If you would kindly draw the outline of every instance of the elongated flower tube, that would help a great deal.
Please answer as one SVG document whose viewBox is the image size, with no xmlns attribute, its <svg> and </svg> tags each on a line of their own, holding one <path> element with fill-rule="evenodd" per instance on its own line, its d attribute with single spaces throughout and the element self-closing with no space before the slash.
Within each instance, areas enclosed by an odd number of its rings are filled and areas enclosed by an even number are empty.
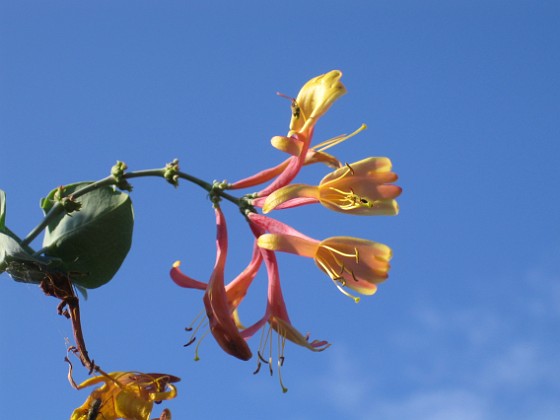
<svg viewBox="0 0 560 420">
<path fill-rule="evenodd" d="M 257 243 L 262 248 L 274 251 L 286 252 L 314 259 L 317 266 L 329 276 L 341 292 L 358 302 L 359 298 L 348 293 L 345 289 L 350 289 L 365 295 L 373 295 L 377 289 L 377 285 L 387 279 L 390 266 L 389 262 L 392 256 L 391 249 L 386 245 L 363 239 L 343 236 L 333 237 L 320 241 L 307 237 L 289 226 L 268 217 L 254 214 L 250 219 L 271 232 L 260 236 Z"/>
<path fill-rule="evenodd" d="M 330 346 L 329 342 L 317 340 L 309 341 L 309 335 L 304 336 L 294 327 L 290 321 L 284 299 L 282 293 L 280 282 L 278 264 L 274 252 L 261 248 L 260 251 L 266 267 L 268 275 L 268 287 L 267 304 L 264 316 L 254 324 L 240 332 L 242 336 L 248 339 L 267 324 L 270 326 L 267 332 L 263 334 L 258 352 L 259 358 L 256 374 L 260 369 L 261 361 L 266 363 L 269 367 L 271 375 L 273 371 L 272 362 L 272 338 L 271 329 L 275 331 L 278 335 L 278 373 L 280 382 L 283 392 L 287 392 L 287 388 L 284 386 L 281 371 L 282 366 L 284 362 L 284 347 L 287 340 L 316 352 L 324 350 Z M 265 229 L 252 221 L 250 216 L 249 218 L 250 226 L 256 238 L 260 237 L 265 231 Z"/>
<path fill-rule="evenodd" d="M 103 385 L 92 392 L 83 405 L 73 411 L 70 420 L 89 420 L 93 418 L 107 420 L 127 419 L 134 420 L 149 420 L 154 402 L 175 398 L 177 391 L 173 383 L 181 380 L 172 375 L 153 373 L 125 372 L 113 372 L 108 374 L 104 374 L 87 379 L 76 388 L 80 389 L 102 383 Z"/>
<path fill-rule="evenodd" d="M 335 100 L 347 92 L 340 80 L 342 74 L 339 70 L 334 70 L 310 80 L 305 84 L 292 104 L 292 115 L 290 125 L 290 130 L 287 137 L 277 136 L 273 138 L 273 145 L 287 148 L 288 153 L 293 155 L 283 164 L 234 183 L 228 187 L 233 189 L 253 186 L 268 181 L 269 177 L 278 176 L 273 182 L 258 193 L 259 196 L 266 196 L 273 191 L 290 183 L 299 172 L 305 161 L 313 135 L 314 128 L 317 121 L 330 107 Z"/>
<path fill-rule="evenodd" d="M 290 184 L 271 193 L 263 203 L 263 212 L 267 213 L 276 208 L 286 208 L 318 201 L 324 206 L 334 211 L 357 215 L 398 215 L 398 206 L 395 198 L 399 196 L 402 191 L 401 187 L 391 184 L 398 179 L 397 175 L 391 171 L 391 161 L 385 157 L 370 157 L 335 170 L 323 178 L 318 186 L 314 186 L 303 184 Z"/>
<path fill-rule="evenodd" d="M 227 186 L 228 189 L 240 189 L 252 187 L 262 184 L 271 180 L 282 173 L 293 159 L 290 157 L 274 167 L 269 168 L 258 173 L 252 176 L 238 181 Z M 316 163 L 322 163 L 333 168 L 337 168 L 343 165 L 335 157 L 325 152 L 315 150 L 315 148 L 310 148 L 307 152 L 304 160 L 303 165 L 308 165 Z M 300 149 L 298 147 L 298 154 Z"/>
<path fill-rule="evenodd" d="M 268 322 L 272 327 L 281 337 L 306 348 L 313 351 L 322 351 L 331 345 L 327 341 L 317 340 L 309 342 L 309 337 L 302 334 L 294 327 L 290 321 L 280 285 L 278 270 L 278 264 L 274 252 L 263 249 L 263 258 L 269 274 L 268 303 L 270 314 Z"/>
<path fill-rule="evenodd" d="M 251 351 L 245 340 L 239 333 L 238 328 L 234 319 L 232 307 L 228 304 L 228 300 L 224 282 L 224 272 L 228 246 L 227 239 L 227 231 L 225 218 L 219 207 L 215 207 L 217 230 L 217 253 L 215 266 L 210 278 L 203 300 L 209 322 L 210 330 L 215 339 L 225 352 L 242 360 L 249 360 L 252 356 Z"/>
<path fill-rule="evenodd" d="M 279 335 L 299 345 L 314 351 L 321 351 L 330 345 L 325 341 L 315 340 L 311 342 L 291 325 L 285 302 L 282 293 L 277 260 L 274 252 L 261 248 L 260 251 L 266 267 L 268 275 L 268 290 L 267 307 L 263 319 L 247 330 L 242 332 L 245 337 L 251 335 L 266 321 L 277 331 Z M 253 213 L 249 218 L 251 224 L 251 228 L 257 239 L 265 233 L 265 229 L 261 226 L 253 222 L 253 216 L 261 217 Z"/>
</svg>

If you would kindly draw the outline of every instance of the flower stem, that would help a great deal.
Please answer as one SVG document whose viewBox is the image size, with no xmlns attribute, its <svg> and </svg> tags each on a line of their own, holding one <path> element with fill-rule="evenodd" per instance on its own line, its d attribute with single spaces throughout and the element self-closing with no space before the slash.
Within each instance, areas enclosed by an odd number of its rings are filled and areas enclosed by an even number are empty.
<svg viewBox="0 0 560 420">
<path fill-rule="evenodd" d="M 221 189 L 216 189 L 215 185 L 202 180 L 185 172 L 177 171 L 178 177 L 199 186 L 210 193 L 218 195 L 239 207 L 243 206 L 243 200 L 225 192 Z M 55 203 L 43 219 L 21 242 L 22 247 L 27 247 L 49 224 L 54 219 L 64 211 L 63 205 Z M 114 185 L 119 181 L 113 176 L 109 176 L 90 184 L 72 193 L 72 197 L 75 199 L 92 191 L 107 186 Z M 135 171 L 124 173 L 122 177 L 126 179 L 145 177 L 160 177 L 165 178 L 165 168 L 160 169 L 151 169 Z"/>
</svg>

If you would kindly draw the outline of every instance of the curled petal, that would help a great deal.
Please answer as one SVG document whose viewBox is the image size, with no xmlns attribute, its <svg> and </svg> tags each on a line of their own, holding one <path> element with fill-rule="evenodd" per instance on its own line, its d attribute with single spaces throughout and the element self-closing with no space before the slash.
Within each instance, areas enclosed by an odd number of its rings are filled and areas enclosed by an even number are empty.
<svg viewBox="0 0 560 420">
<path fill-rule="evenodd" d="M 173 281 L 178 285 L 185 288 L 197 289 L 202 290 L 206 290 L 207 284 L 196 280 L 182 273 L 179 267 L 181 263 L 177 260 L 173 265 L 172 269 L 170 271 L 170 275 Z"/>
<path fill-rule="evenodd" d="M 271 140 L 271 145 L 277 149 L 287 153 L 293 156 L 299 156 L 303 148 L 303 142 L 296 137 L 275 136 Z"/>
<path fill-rule="evenodd" d="M 321 117 L 330 107 L 335 100 L 346 93 L 346 89 L 340 81 L 343 73 L 338 70 L 334 70 L 309 80 L 301 89 L 295 101 L 297 108 L 296 112 L 293 113 L 290 125 L 290 132 L 304 132 L 306 128 L 314 125 L 317 119 Z"/>
<path fill-rule="evenodd" d="M 296 344 L 316 352 L 323 351 L 331 345 L 326 341 L 314 340 L 310 342 L 309 337 L 301 334 L 298 330 L 294 328 L 292 324 L 283 320 L 279 317 L 271 316 L 269 322 L 273 329 L 282 337 Z"/>
</svg>

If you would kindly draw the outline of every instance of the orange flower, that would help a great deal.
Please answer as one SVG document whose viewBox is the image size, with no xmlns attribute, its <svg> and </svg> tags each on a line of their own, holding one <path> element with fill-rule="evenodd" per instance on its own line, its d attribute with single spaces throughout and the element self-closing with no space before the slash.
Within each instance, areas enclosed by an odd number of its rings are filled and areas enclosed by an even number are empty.
<svg viewBox="0 0 560 420">
<path fill-rule="evenodd" d="M 182 287 L 202 290 L 206 292 L 203 299 L 212 334 L 220 346 L 228 353 L 243 360 L 251 359 L 251 353 L 245 341 L 246 337 L 240 334 L 239 330 L 244 328 L 238 317 L 237 311 L 238 307 L 244 298 L 262 263 L 261 250 L 255 243 L 251 261 L 243 271 L 229 283 L 224 286 L 224 270 L 227 251 L 227 237 L 225 221 L 221 212 L 216 209 L 217 215 L 218 236 L 217 247 L 217 257 L 216 264 L 209 283 L 200 282 L 184 274 L 179 268 L 180 262 L 175 262 L 170 272 L 171 277 L 176 284 Z M 189 344 L 195 341 L 194 335 Z"/>
<path fill-rule="evenodd" d="M 271 184 L 257 194 L 264 197 L 271 192 L 290 183 L 298 173 L 305 162 L 313 135 L 315 125 L 319 118 L 326 113 L 335 100 L 347 92 L 340 80 L 342 73 L 338 70 L 334 70 L 309 80 L 301 89 L 297 97 L 292 102 L 292 115 L 290 123 L 290 129 L 287 136 L 276 136 L 271 140 L 274 146 L 286 151 L 292 155 L 287 161 L 275 167 L 260 172 L 256 174 L 228 185 L 230 189 L 246 188 L 258 185 L 277 177 Z"/>
<path fill-rule="evenodd" d="M 203 300 L 209 323 L 210 330 L 215 339 L 225 352 L 242 360 L 249 360 L 252 356 L 251 351 L 245 340 L 239 333 L 236 321 L 233 314 L 234 309 L 228 301 L 224 280 L 224 274 L 228 243 L 227 242 L 227 232 L 225 219 L 219 207 L 215 208 L 217 227 L 217 253 L 215 266 L 210 278 Z"/>
<path fill-rule="evenodd" d="M 303 184 L 292 184 L 276 190 L 267 197 L 263 205 L 263 212 L 267 213 L 275 208 L 286 208 L 318 201 L 324 206 L 332 210 L 357 215 L 396 215 L 398 211 L 398 205 L 394 199 L 402 192 L 401 187 L 389 183 L 397 181 L 397 175 L 391 171 L 391 161 L 384 157 L 370 157 L 337 169 L 323 178 L 318 186 L 314 186 Z"/>
<path fill-rule="evenodd" d="M 104 374 L 90 378 L 76 387 L 80 389 L 103 382 L 103 385 L 93 391 L 82 406 L 74 410 L 71 416 L 71 420 L 87 420 L 94 417 L 105 420 L 127 419 L 132 420 L 149 420 L 154 402 L 175 398 L 177 394 L 176 388 L 171 383 L 177 382 L 181 379 L 171 375 L 154 373 L 124 372 L 113 372 L 108 374 Z"/>
<path fill-rule="evenodd" d="M 390 266 L 389 262 L 392 256 L 391 249 L 386 245 L 363 239 L 342 236 L 329 238 L 320 241 L 307 237 L 291 227 L 271 218 L 256 214 L 250 214 L 249 217 L 252 222 L 271 232 L 260 236 L 257 242 L 260 247 L 268 250 L 286 252 L 314 259 L 318 267 L 330 277 L 341 292 L 358 302 L 359 298 L 348 293 L 345 288 L 351 289 L 365 295 L 373 295 L 377 289 L 377 284 L 387 279 Z"/>
</svg>

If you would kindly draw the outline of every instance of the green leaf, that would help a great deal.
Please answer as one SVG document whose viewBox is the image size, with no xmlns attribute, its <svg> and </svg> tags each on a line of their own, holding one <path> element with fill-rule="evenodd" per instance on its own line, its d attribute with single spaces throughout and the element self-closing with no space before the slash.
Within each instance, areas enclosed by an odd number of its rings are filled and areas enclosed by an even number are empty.
<svg viewBox="0 0 560 420">
<path fill-rule="evenodd" d="M 62 262 L 62 269 L 68 273 L 74 283 L 85 288 L 96 288 L 110 281 L 122 264 L 131 246 L 133 226 L 133 213 L 132 204 L 129 196 L 111 187 L 102 187 L 86 193 L 75 200 L 81 203 L 81 210 L 67 214 L 62 214 L 54 219 L 47 227 L 43 244 L 47 256 L 59 258 Z M 48 196 L 41 201 L 41 205 L 46 214 L 54 206 L 54 195 L 57 190 L 53 190 Z M 91 183 L 84 182 L 67 186 L 64 190 L 65 195 L 72 194 Z"/>
<path fill-rule="evenodd" d="M 19 243 L 16 239 L 7 234 L 0 232 L 0 273 L 7 272 L 14 280 L 29 283 L 39 283 L 44 276 L 44 269 L 50 262 L 31 256 Z"/>
<path fill-rule="evenodd" d="M 5 229 L 5 221 L 6 201 L 6 195 L 4 191 L 0 189 L 0 232 L 3 232 Z"/>
</svg>

